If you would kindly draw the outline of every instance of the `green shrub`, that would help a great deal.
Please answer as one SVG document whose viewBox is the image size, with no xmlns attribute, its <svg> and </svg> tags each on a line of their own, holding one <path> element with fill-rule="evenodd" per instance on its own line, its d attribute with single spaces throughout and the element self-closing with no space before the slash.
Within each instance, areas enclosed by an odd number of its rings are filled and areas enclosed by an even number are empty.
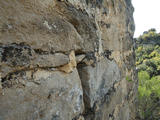
<svg viewBox="0 0 160 120">
<path fill-rule="evenodd" d="M 139 117 L 143 120 L 160 120 L 160 34 L 156 33 L 156 31 L 155 29 L 151 29 L 143 34 L 143 35 L 136 39 L 137 46 L 136 49 L 136 67 L 138 71 L 138 77 L 139 81 L 138 94 L 139 102 L 138 100 L 139 105 L 138 108 L 139 112 Z"/>
</svg>

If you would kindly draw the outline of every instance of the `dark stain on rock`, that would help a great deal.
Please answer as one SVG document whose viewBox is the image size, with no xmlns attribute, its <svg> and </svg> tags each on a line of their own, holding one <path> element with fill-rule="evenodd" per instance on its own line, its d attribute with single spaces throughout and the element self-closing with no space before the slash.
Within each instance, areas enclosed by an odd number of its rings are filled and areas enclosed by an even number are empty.
<svg viewBox="0 0 160 120">
<path fill-rule="evenodd" d="M 4 45 L 0 45 L 0 49 L 3 49 L 0 52 L 2 52 L 1 55 L 1 62 L 6 62 L 4 63 L 11 64 L 13 66 L 23 66 L 27 64 L 29 64 L 31 58 L 33 53 L 32 52 L 31 48 L 27 45 L 24 43 L 16 44 L 18 43 L 11 43 L 13 44 Z"/>
<path fill-rule="evenodd" d="M 111 26 L 111 24 L 106 24 L 106 28 L 110 28 Z"/>
<path fill-rule="evenodd" d="M 101 8 L 102 6 L 103 0 L 86 0 L 86 4 L 88 5 L 89 3 L 93 5 L 92 6 Z"/>
<path fill-rule="evenodd" d="M 52 115 L 52 119 L 50 120 L 60 120 L 60 117 L 57 115 Z"/>
<path fill-rule="evenodd" d="M 103 54 L 103 56 L 112 61 L 114 59 L 109 57 L 112 55 L 113 50 L 105 50 Z"/>
<path fill-rule="evenodd" d="M 23 78 L 23 80 L 26 79 L 22 76 L 25 76 L 27 74 L 23 71 L 16 71 L 16 72 L 8 74 L 6 77 L 2 78 L 2 82 L 1 80 L 2 84 L 2 87 L 5 88 L 10 88 L 15 85 L 18 84 L 19 84 L 20 81 L 18 80 L 21 80 Z"/>
</svg>

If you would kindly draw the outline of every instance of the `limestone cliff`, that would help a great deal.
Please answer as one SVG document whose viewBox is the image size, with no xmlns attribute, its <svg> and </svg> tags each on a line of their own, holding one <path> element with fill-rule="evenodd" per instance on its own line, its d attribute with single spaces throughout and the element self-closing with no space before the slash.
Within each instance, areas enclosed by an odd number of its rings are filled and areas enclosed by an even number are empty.
<svg viewBox="0 0 160 120">
<path fill-rule="evenodd" d="M 133 8 L 130 0 L 0 0 L 0 120 L 135 120 L 136 108 L 135 110 L 137 83 L 135 68 L 134 64 L 135 62 L 133 43 L 134 24 L 133 17 Z"/>
</svg>

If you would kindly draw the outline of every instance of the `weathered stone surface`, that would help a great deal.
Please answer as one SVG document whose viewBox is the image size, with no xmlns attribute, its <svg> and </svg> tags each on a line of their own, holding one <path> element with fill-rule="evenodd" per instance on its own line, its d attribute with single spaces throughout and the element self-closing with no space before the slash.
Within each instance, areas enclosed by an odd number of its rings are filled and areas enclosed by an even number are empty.
<svg viewBox="0 0 160 120">
<path fill-rule="evenodd" d="M 11 79 L 6 79 L 6 80 L 2 82 L 4 83 L 3 87 L 5 88 L 3 92 L 4 95 L 1 95 L 0 102 L 0 106 L 4 109 L 0 109 L 0 119 L 5 120 L 10 120 L 8 119 L 17 120 L 35 119 L 46 120 L 70 120 L 77 115 L 83 112 L 83 94 L 81 85 L 77 70 L 76 69 L 70 74 L 66 74 L 59 72 L 51 72 L 44 70 L 38 70 L 33 73 L 33 75 L 28 71 L 24 72 L 22 71 L 14 76 L 13 75 Z"/>
<path fill-rule="evenodd" d="M 126 79 L 121 80 L 122 76 L 121 76 L 119 67 L 118 66 L 114 61 L 110 61 L 106 59 L 103 59 L 97 63 L 94 67 L 83 65 L 85 64 L 80 64 L 78 67 L 79 74 L 82 81 L 83 90 L 84 94 L 85 112 L 85 119 L 88 120 L 99 120 L 99 119 L 103 120 L 107 119 L 108 120 L 129 120 L 131 117 L 131 115 L 129 107 L 127 87 Z"/>
<path fill-rule="evenodd" d="M 37 55 L 37 56 L 34 60 L 32 64 L 34 65 L 32 66 L 36 66 L 36 65 L 40 67 L 55 67 L 63 65 L 68 63 L 69 61 L 69 57 L 66 55 L 62 53 L 55 53 L 55 54 Z"/>
<path fill-rule="evenodd" d="M 4 45 L 0 45 L 0 72 L 2 73 L 2 77 L 4 77 L 9 73 L 15 72 L 18 71 L 31 69 L 40 68 L 48 69 L 51 68 L 55 68 L 69 63 L 69 56 L 62 53 L 53 53 L 53 54 L 49 52 L 45 51 L 35 50 L 33 49 L 29 46 L 22 43 L 18 44 L 14 44 Z"/>
<path fill-rule="evenodd" d="M 12 42 L 19 43 L 24 42 L 29 44 L 30 45 L 35 49 L 41 49 L 45 51 L 68 51 L 72 49 L 82 49 L 85 51 L 94 50 L 94 43 L 98 39 L 96 35 L 96 33 L 95 24 L 93 19 L 88 17 L 87 14 L 83 14 L 83 12 L 79 10 L 68 4 L 67 6 L 64 2 L 54 1 L 48 2 L 48 0 L 43 1 L 45 2 L 33 0 L 28 1 L 5 1 L 1 0 L 0 3 L 0 7 L 3 9 L 0 14 L 1 17 L 0 22 L 1 33 L 0 38 L 2 43 L 14 43 Z M 7 14 L 9 15 L 5 16 L 3 16 Z M 79 29 L 81 30 L 75 30 L 77 29 L 75 28 Z"/>
<path fill-rule="evenodd" d="M 136 101 L 137 83 L 135 65 L 135 58 L 133 46 L 134 20 L 133 22 L 133 8 L 130 0 L 26 0 L 0 0 L 0 120 L 72 120 L 135 120 L 136 113 L 136 109 L 135 105 Z M 131 80 L 127 82 L 126 77 Z"/>
<path fill-rule="evenodd" d="M 90 108 L 94 107 L 94 104 L 100 100 L 106 95 L 116 82 L 120 81 L 120 72 L 117 64 L 113 61 L 106 60 L 108 59 L 106 58 L 105 58 L 98 62 L 97 62 L 95 66 L 94 67 L 90 66 L 85 66 L 80 64 L 78 67 L 78 69 L 81 81 L 82 81 L 83 90 L 85 98 L 84 97 L 84 102 L 86 102 L 86 107 Z"/>
</svg>

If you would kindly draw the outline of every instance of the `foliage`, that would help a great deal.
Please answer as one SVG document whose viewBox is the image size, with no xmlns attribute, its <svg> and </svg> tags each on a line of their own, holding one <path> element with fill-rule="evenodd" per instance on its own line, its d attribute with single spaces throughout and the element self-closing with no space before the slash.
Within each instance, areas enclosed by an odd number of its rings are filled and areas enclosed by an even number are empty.
<svg viewBox="0 0 160 120">
<path fill-rule="evenodd" d="M 152 29 L 148 31 L 143 33 L 140 37 L 136 39 L 137 46 L 136 47 L 136 67 L 138 72 L 139 84 L 138 90 L 139 94 L 138 93 L 139 103 L 139 117 L 143 120 L 160 120 L 160 34 L 155 32 L 157 31 L 154 29 Z"/>
<path fill-rule="evenodd" d="M 146 70 L 151 77 L 154 76 L 159 75 L 160 73 L 160 46 L 158 45 L 154 46 L 150 45 L 145 46 L 143 45 L 139 45 L 136 50 L 136 60 L 137 70 L 139 71 L 144 70 L 142 71 Z"/>
<path fill-rule="evenodd" d="M 138 73 L 139 81 L 139 89 L 138 87 L 139 95 L 139 111 L 141 118 L 141 119 L 146 120 L 159 120 L 160 118 L 159 111 L 155 111 L 156 109 L 160 109 L 159 106 L 160 108 L 160 76 L 152 77 L 150 80 L 149 75 L 146 71 L 142 71 Z M 157 112 L 157 113 L 155 116 L 154 113 Z"/>
<path fill-rule="evenodd" d="M 126 80 L 129 82 L 132 82 L 132 80 L 130 76 L 126 76 Z"/>
<path fill-rule="evenodd" d="M 155 28 L 154 30 L 153 28 L 149 30 L 144 32 L 143 35 L 142 35 L 138 38 L 137 39 L 137 43 L 140 44 L 148 44 L 153 43 L 151 44 L 156 44 L 160 45 L 160 34 L 157 34 Z"/>
</svg>

